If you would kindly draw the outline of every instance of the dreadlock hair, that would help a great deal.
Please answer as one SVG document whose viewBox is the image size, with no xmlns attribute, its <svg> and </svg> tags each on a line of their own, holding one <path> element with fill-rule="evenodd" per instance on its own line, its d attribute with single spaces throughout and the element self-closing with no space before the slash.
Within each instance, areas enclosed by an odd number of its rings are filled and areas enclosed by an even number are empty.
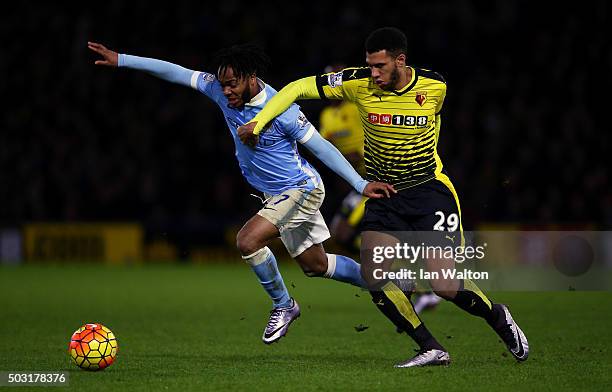
<svg viewBox="0 0 612 392">
<path fill-rule="evenodd" d="M 239 45 L 234 45 L 230 47 L 222 49 L 214 55 L 214 63 L 217 77 L 226 70 L 231 67 L 236 77 L 242 79 L 255 74 L 259 76 L 263 74 L 269 66 L 271 62 L 269 57 L 264 53 L 262 49 L 255 45 L 251 44 L 241 44 Z"/>
<path fill-rule="evenodd" d="M 399 29 L 392 27 L 384 27 L 376 30 L 371 33 L 366 40 L 365 44 L 366 52 L 371 54 L 378 51 L 385 50 L 396 57 L 400 54 L 407 54 L 407 39 L 404 33 Z"/>
</svg>

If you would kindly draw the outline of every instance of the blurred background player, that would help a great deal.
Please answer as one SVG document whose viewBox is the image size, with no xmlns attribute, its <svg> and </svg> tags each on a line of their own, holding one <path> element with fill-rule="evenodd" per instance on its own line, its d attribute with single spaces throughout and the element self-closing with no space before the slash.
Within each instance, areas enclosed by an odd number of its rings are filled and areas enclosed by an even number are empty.
<svg viewBox="0 0 612 392">
<path fill-rule="evenodd" d="M 328 105 L 321 111 L 319 122 L 320 134 L 335 146 L 361 175 L 365 175 L 364 150 L 364 135 L 358 108 L 356 104 L 347 100 L 330 100 Z M 348 190 L 347 194 L 342 201 L 338 211 L 334 214 L 330 226 L 331 235 L 336 242 L 352 253 L 358 253 L 361 245 L 360 224 L 364 215 L 367 198 L 354 190 Z M 442 299 L 430 290 L 416 286 L 413 298 L 415 311 L 419 314 L 424 310 L 435 308 Z M 340 63 L 335 63 L 324 68 L 325 74 L 341 72 L 347 65 Z M 397 329 L 400 333 L 404 331 Z"/>
<path fill-rule="evenodd" d="M 218 52 L 215 57 L 216 74 L 191 70 L 165 61 L 117 53 L 96 42 L 89 42 L 87 47 L 103 57 L 94 64 L 115 67 L 125 67 L 147 72 L 161 79 L 196 89 L 214 101 L 222 111 L 235 143 L 237 159 L 243 175 L 252 186 L 264 194 L 263 208 L 243 226 L 236 238 L 237 246 L 243 258 L 251 267 L 273 302 L 273 308 L 263 335 L 263 343 L 270 344 L 285 335 L 289 326 L 300 314 L 299 305 L 289 294 L 278 268 L 275 257 L 267 246 L 274 238 L 280 237 L 288 252 L 299 264 L 306 275 L 328 278 L 364 287 L 359 264 L 345 256 L 326 253 L 321 243 L 331 236 L 319 210 L 325 195 L 324 186 L 318 173 L 308 162 L 299 156 L 296 143 L 302 144 L 359 192 L 374 198 L 388 196 L 394 189 L 387 184 L 369 183 L 361 177 L 332 145 L 323 139 L 302 113 L 297 105 L 292 105 L 272 123 L 266 134 L 253 149 L 240 143 L 237 134 L 237 127 L 250 121 L 277 91 L 258 78 L 269 63 L 268 57 L 257 47 L 250 45 L 236 45 Z"/>
<path fill-rule="evenodd" d="M 358 106 L 364 131 L 364 156 L 368 178 L 390 182 L 399 192 L 387 200 L 368 200 L 362 225 L 361 266 L 373 300 L 379 310 L 399 328 L 405 331 L 421 347 L 414 357 L 399 363 L 395 367 L 408 367 L 450 364 L 450 356 L 446 349 L 435 339 L 418 316 L 409 298 L 393 281 L 377 279 L 372 272 L 380 266 L 372 260 L 372 250 L 376 247 L 393 247 L 399 244 L 398 234 L 406 231 L 431 233 L 436 241 L 435 246 L 464 246 L 459 201 L 453 185 L 444 170 L 436 148 L 441 127 L 441 113 L 446 93 L 446 82 L 438 73 L 406 65 L 407 39 L 403 32 L 395 28 L 387 27 L 374 30 L 366 40 L 365 46 L 367 67 L 348 68 L 340 72 L 304 78 L 291 83 L 281 90 L 255 118 L 251 123 L 238 129 L 240 140 L 248 144 L 256 143 L 265 125 L 298 99 L 341 99 L 354 101 Z M 507 306 L 492 303 L 470 279 L 432 279 L 430 283 L 436 293 L 471 314 L 483 318 L 501 338 L 515 359 L 522 361 L 527 360 L 529 349 L 527 339 L 512 317 Z M 427 270 L 440 273 L 443 268 L 454 268 L 454 259 L 426 259 Z"/>
</svg>

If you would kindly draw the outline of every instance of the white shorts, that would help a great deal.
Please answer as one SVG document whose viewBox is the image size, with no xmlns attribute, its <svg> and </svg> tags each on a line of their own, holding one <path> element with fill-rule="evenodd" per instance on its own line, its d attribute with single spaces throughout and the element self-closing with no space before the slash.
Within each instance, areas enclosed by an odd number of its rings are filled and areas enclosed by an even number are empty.
<svg viewBox="0 0 612 392">
<path fill-rule="evenodd" d="M 264 206 L 257 214 L 274 224 L 279 230 L 281 239 L 291 257 L 295 258 L 313 245 L 321 243 L 330 237 L 330 232 L 319 210 L 325 197 L 325 192 L 322 182 L 319 187 L 312 190 L 296 189 L 290 189 L 280 194 L 268 198 Z"/>
</svg>

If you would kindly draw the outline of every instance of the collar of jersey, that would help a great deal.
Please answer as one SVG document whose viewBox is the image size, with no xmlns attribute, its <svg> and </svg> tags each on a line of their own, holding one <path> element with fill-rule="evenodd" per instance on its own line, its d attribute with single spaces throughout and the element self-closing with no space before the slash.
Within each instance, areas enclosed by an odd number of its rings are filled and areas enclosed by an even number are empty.
<svg viewBox="0 0 612 392">
<path fill-rule="evenodd" d="M 403 89 L 399 90 L 393 90 L 393 92 L 397 95 L 402 95 L 411 90 L 417 82 L 418 76 L 415 69 L 412 67 L 408 66 L 411 70 L 412 71 L 411 80 Z"/>
<path fill-rule="evenodd" d="M 246 102 L 245 106 L 258 106 L 264 103 L 267 99 L 266 86 L 264 82 L 258 78 L 257 77 L 257 82 L 261 89 L 261 91 L 256 95 L 247 103 Z"/>
</svg>

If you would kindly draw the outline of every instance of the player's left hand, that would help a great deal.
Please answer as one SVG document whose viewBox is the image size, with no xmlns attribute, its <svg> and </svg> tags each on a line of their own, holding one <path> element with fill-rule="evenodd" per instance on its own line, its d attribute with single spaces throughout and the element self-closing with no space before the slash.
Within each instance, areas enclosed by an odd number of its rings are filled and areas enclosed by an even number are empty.
<svg viewBox="0 0 612 392">
<path fill-rule="evenodd" d="M 255 122 L 251 122 L 237 128 L 237 132 L 240 139 L 242 143 L 251 147 L 255 147 L 257 145 L 259 137 L 253 133 L 253 131 L 257 123 L 256 120 Z"/>
<path fill-rule="evenodd" d="M 96 60 L 95 63 L 97 65 L 101 65 L 113 67 L 118 67 L 118 53 L 107 48 L 103 45 L 95 42 L 88 41 L 88 48 L 94 52 L 102 56 L 103 60 Z"/>
<path fill-rule="evenodd" d="M 392 185 L 386 183 L 378 182 L 369 182 L 366 186 L 363 191 L 363 195 L 370 198 L 376 199 L 385 197 L 389 198 L 392 194 L 396 194 L 397 192 Z"/>
</svg>

